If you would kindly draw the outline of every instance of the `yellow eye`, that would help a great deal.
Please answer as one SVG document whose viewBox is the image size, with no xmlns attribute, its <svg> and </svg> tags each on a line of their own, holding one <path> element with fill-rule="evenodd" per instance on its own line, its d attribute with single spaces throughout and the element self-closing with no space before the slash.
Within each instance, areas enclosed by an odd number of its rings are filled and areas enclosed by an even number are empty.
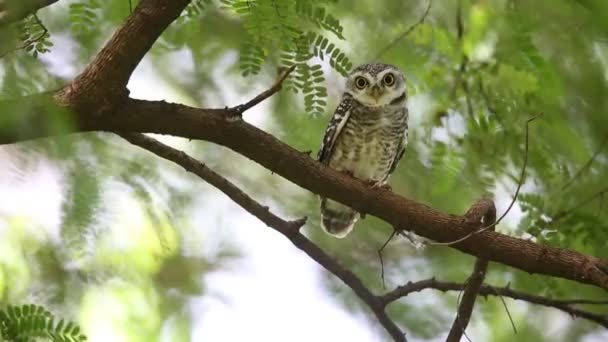
<svg viewBox="0 0 608 342">
<path fill-rule="evenodd" d="M 390 73 L 389 73 L 384 76 L 383 81 L 386 86 L 391 86 L 395 83 L 395 79 L 393 75 Z"/>
<path fill-rule="evenodd" d="M 355 79 L 355 84 L 358 89 L 364 89 L 368 84 L 367 80 L 363 77 L 360 76 Z"/>
</svg>

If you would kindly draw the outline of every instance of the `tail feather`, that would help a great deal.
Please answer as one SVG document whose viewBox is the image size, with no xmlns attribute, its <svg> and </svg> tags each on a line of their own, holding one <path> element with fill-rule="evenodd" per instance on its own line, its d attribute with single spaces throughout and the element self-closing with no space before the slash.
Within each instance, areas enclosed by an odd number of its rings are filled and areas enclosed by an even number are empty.
<svg viewBox="0 0 608 342">
<path fill-rule="evenodd" d="M 339 238 L 344 238 L 347 234 L 351 232 L 359 216 L 356 211 L 349 207 L 337 202 L 323 198 L 321 202 L 321 228 L 329 234 Z"/>
</svg>

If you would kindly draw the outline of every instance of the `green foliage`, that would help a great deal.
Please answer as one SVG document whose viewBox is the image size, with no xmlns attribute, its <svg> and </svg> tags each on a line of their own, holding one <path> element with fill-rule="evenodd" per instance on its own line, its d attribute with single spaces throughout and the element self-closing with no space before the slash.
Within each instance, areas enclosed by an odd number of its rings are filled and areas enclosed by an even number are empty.
<svg viewBox="0 0 608 342">
<path fill-rule="evenodd" d="M 270 59 L 279 58 L 281 67 L 297 66 L 293 78 L 286 81 L 286 89 L 303 92 L 306 111 L 313 114 L 323 113 L 325 109 L 327 92 L 322 75 L 321 65 L 312 61 L 316 57 L 328 61 L 330 66 L 344 77 L 353 66 L 348 57 L 329 39 L 312 30 L 316 28 L 333 33 L 339 39 L 344 39 L 342 24 L 323 7 L 327 2 L 296 1 L 262 0 L 255 1 L 237 0 L 222 0 L 222 8 L 232 12 L 239 16 L 247 33 L 240 55 L 240 68 L 244 76 L 259 74 L 263 63 Z"/>
<path fill-rule="evenodd" d="M 48 53 L 53 44 L 49 39 L 50 35 L 48 31 L 37 16 L 33 15 L 30 15 L 19 23 L 20 39 L 23 44 L 23 48 L 35 58 L 40 54 Z"/>
<path fill-rule="evenodd" d="M 69 11 L 69 16 L 72 32 L 75 36 L 83 36 L 85 37 L 92 32 L 93 28 L 97 27 L 100 19 L 99 14 L 101 8 L 101 4 L 100 0 L 85 0 L 70 4 Z"/>
<path fill-rule="evenodd" d="M 311 22 L 312 22 L 319 28 L 324 29 L 331 32 L 341 39 L 344 39 L 343 32 L 343 28 L 339 20 L 332 15 L 328 13 L 326 13 L 326 9 L 323 7 L 318 7 L 314 5 L 312 1 L 304 0 L 297 0 L 296 3 L 296 10 L 295 8 L 297 14 L 304 17 Z"/>
<path fill-rule="evenodd" d="M 201 15 L 207 8 L 209 6 L 212 4 L 212 0 L 193 0 L 185 9 L 183 14 L 186 18 L 193 19 Z"/>
<path fill-rule="evenodd" d="M 4 341 L 19 342 L 26 342 L 33 341 L 37 338 L 47 338 L 54 342 L 70 342 L 85 341 L 86 337 L 80 332 L 80 327 L 75 323 L 67 321 L 61 320 L 57 322 L 53 314 L 46 310 L 44 307 L 32 304 L 17 306 L 9 306 L 4 309 L 0 310 L 0 333 Z"/>
<path fill-rule="evenodd" d="M 607 114 L 608 30 L 601 1 L 536 0 L 434 1 L 428 17 L 398 41 L 393 41 L 420 20 L 427 2 L 381 0 L 343 1 L 313 0 L 193 0 L 178 20 L 167 29 L 148 56 L 155 75 L 145 94 L 202 107 L 232 106 L 224 88 L 230 83 L 240 92 L 251 92 L 251 80 L 258 75 L 266 83 L 291 64 L 297 66 L 273 100 L 271 120 L 265 128 L 298 150 L 317 152 L 328 116 L 338 100 L 342 81 L 327 74 L 345 76 L 354 64 L 367 62 L 390 45 L 380 60 L 397 65 L 406 75 L 411 116 L 410 143 L 402 162 L 390 181 L 394 191 L 448 213 L 461 214 L 480 195 L 494 194 L 503 208 L 515 191 L 524 156 L 525 120 L 542 111 L 545 115 L 531 124 L 527 177 L 516 207 L 499 226 L 498 231 L 543 244 L 571 249 L 601 258 L 608 258 L 608 215 L 606 197 L 608 167 Z M 132 288 L 154 287 L 162 308 L 158 314 L 166 325 L 180 311 L 184 331 L 189 331 L 192 317 L 182 311 L 190 297 L 205 293 L 205 273 L 217 267 L 217 261 L 190 254 L 204 251 L 217 234 L 206 234 L 198 241 L 193 226 L 227 228 L 221 219 L 190 223 L 191 212 L 205 210 L 213 192 L 167 164 L 103 135 L 82 135 L 63 145 L 56 138 L 37 142 L 31 145 L 61 169 L 64 200 L 60 208 L 61 244 L 48 243 L 27 262 L 3 257 L 3 267 L 0 278 L 19 267 L 24 289 L 33 284 L 52 284 L 68 297 L 74 284 L 83 292 L 94 291 L 63 266 L 74 262 L 71 241 L 85 242 L 90 258 L 76 272 L 94 276 L 104 273 L 129 281 Z M 292 186 L 247 161 L 211 144 L 188 142 L 180 146 L 228 176 L 265 204 L 275 198 L 286 217 L 308 216 L 307 235 L 356 273 L 374 292 L 382 293 L 377 251 L 391 232 L 386 223 L 370 217 L 360 221 L 352 235 L 339 241 L 320 233 L 317 198 Z M 43 32 L 32 16 L 13 28 L 16 33 L 0 32 L 0 97 L 12 98 L 58 88 L 66 84 L 65 76 L 58 77 L 47 63 L 33 57 L 50 49 L 48 33 L 26 50 L 14 51 Z M 126 0 L 78 0 L 66 11 L 39 11 L 40 18 L 54 36 L 70 31 L 75 60 L 60 61 L 81 70 L 129 13 Z M 397 236 L 384 251 L 388 288 L 426 277 L 461 282 L 470 274 L 474 259 L 446 247 L 432 246 L 417 251 Z M 390 305 L 391 316 L 413 336 L 440 339 L 453 318 L 457 295 L 425 291 Z M 99 244 L 119 219 L 109 220 L 107 214 L 120 205 L 106 199 L 108 183 L 121 188 L 135 198 L 151 233 L 133 245 L 159 244 L 148 249 L 120 252 Z M 604 299 L 605 293 L 573 282 L 529 275 L 492 263 L 486 282 L 538 294 Z M 519 340 L 554 340 L 545 333 L 553 311 L 512 304 L 506 300 L 518 329 Z M 473 321 L 489 327 L 491 336 L 472 338 L 506 342 L 514 338 L 501 302 L 495 298 L 478 301 Z M 1 108 L 0 128 L 28 130 L 27 114 L 36 107 L 20 102 Z M 344 285 L 327 275 L 328 288 L 351 312 L 369 312 Z M 599 329 L 580 320 L 565 321 L 562 340 L 584 340 Z M 125 237 L 110 242 L 131 243 L 138 224 L 128 222 Z M 20 257 L 26 254 L 27 243 L 5 239 Z M 457 6 L 462 6 L 462 36 L 456 31 Z M 22 222 L 17 227 L 30 227 L 25 218 L 9 213 L 7 220 Z M 298 99 L 312 116 L 297 114 Z M 131 208 L 120 219 L 135 218 L 137 210 Z M 585 308 L 606 316 L 606 307 Z M 37 273 L 37 267 L 45 268 L 44 278 Z M 205 203 L 192 202 L 199 194 Z M 18 152 L 24 158 L 40 158 Z"/>
</svg>

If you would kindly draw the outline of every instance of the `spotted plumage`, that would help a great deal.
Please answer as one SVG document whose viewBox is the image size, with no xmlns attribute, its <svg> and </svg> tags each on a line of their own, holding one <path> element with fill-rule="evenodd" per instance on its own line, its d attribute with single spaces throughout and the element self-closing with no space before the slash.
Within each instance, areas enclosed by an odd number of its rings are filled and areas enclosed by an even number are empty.
<svg viewBox="0 0 608 342">
<path fill-rule="evenodd" d="M 333 168 L 369 182 L 375 186 L 384 185 L 402 157 L 407 143 L 407 96 L 404 76 L 395 66 L 381 63 L 370 63 L 361 65 L 353 70 L 347 79 L 345 92 L 328 125 L 318 156 L 319 161 Z M 333 200 L 321 198 L 321 225 L 325 231 L 337 237 L 344 237 L 351 231 L 359 216 L 355 210 Z"/>
</svg>

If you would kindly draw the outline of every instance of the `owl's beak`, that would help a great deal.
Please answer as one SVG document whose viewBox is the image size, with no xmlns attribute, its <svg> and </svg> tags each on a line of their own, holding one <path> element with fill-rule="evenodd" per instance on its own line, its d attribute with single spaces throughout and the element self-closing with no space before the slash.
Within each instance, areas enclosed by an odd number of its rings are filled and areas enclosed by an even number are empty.
<svg viewBox="0 0 608 342">
<path fill-rule="evenodd" d="M 373 86 L 372 86 L 370 90 L 371 90 L 371 94 L 373 98 L 377 101 L 382 94 L 381 88 L 379 86 L 375 85 Z"/>
</svg>

